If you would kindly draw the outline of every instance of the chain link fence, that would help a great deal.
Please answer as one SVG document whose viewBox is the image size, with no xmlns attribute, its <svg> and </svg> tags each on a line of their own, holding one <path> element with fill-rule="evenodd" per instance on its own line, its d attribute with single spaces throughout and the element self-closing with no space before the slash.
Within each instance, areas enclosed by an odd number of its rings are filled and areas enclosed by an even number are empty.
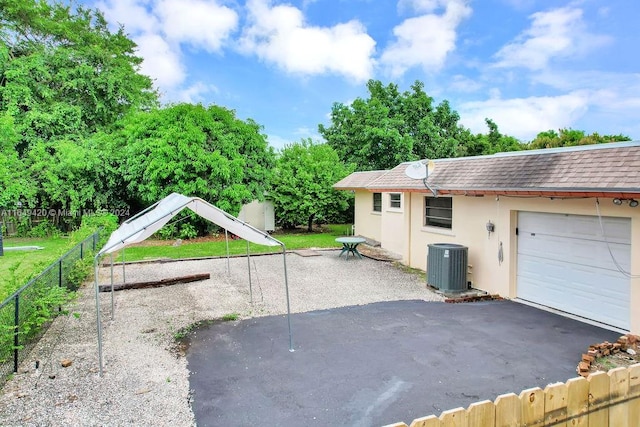
<svg viewBox="0 0 640 427">
<path fill-rule="evenodd" d="M 11 374 L 17 372 L 20 364 L 26 357 L 46 331 L 57 314 L 62 310 L 59 304 L 55 303 L 56 299 L 70 291 L 76 291 L 81 283 L 75 276 L 77 271 L 75 267 L 79 260 L 92 256 L 99 241 L 100 230 L 96 232 L 75 246 L 0 304 L 0 385 L 2 385 Z"/>
</svg>

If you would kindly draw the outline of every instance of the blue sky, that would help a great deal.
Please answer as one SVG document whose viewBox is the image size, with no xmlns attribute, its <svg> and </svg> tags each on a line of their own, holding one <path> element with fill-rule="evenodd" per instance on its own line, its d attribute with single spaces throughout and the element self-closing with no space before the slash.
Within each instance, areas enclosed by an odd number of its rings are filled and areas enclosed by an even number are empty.
<svg viewBox="0 0 640 427">
<path fill-rule="evenodd" d="M 328 124 L 332 104 L 338 102 L 349 104 L 354 98 L 367 96 L 366 83 L 369 78 L 396 84 L 404 91 L 417 79 L 425 83 L 425 90 L 437 103 L 446 98 L 461 117 L 461 123 L 476 133 L 486 132 L 485 117 L 495 120 L 502 132 L 528 142 L 541 130 L 571 128 L 604 134 L 621 133 L 640 140 L 640 33 L 637 29 L 640 2 L 625 0 L 591 0 L 573 1 L 535 0 L 293 0 L 288 2 L 272 0 L 83 0 L 84 4 L 101 9 L 114 29 L 119 23 L 136 43 L 144 60 L 141 71 L 154 79 L 164 102 L 188 102 L 219 105 L 235 110 L 240 119 L 251 118 L 263 126 L 271 144 L 277 148 L 305 137 L 319 140 L 318 123 Z"/>
</svg>

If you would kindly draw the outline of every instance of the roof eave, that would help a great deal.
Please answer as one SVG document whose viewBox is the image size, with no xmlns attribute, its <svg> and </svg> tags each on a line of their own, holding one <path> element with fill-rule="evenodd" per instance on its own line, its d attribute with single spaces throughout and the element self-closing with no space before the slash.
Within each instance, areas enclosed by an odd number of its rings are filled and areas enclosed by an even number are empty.
<svg viewBox="0 0 640 427">
<path fill-rule="evenodd" d="M 433 188 L 439 195 L 458 195 L 473 196 L 496 195 L 530 197 L 591 197 L 614 198 L 640 198 L 640 188 L 602 189 L 604 188 L 465 188 L 439 188 L 435 186 Z M 431 193 L 431 189 L 425 188 L 369 188 L 365 189 L 371 192 L 406 192 Z"/>
</svg>

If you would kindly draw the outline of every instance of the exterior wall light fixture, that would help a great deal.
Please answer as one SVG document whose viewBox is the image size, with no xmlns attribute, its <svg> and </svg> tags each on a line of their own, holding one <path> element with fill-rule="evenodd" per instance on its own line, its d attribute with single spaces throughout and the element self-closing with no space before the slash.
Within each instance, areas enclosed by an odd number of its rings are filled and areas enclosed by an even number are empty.
<svg viewBox="0 0 640 427">
<path fill-rule="evenodd" d="M 615 198 L 611 201 L 616 205 L 619 206 L 623 204 L 623 202 L 628 202 L 629 206 L 634 208 L 638 206 L 639 204 L 639 202 L 637 200 L 633 199 L 625 199 Z"/>
</svg>

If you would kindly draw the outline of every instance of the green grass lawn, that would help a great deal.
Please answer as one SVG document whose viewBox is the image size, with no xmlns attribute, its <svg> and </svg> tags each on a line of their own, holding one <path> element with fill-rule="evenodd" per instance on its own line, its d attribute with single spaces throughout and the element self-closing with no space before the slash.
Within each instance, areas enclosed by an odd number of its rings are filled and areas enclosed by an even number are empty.
<svg viewBox="0 0 640 427">
<path fill-rule="evenodd" d="M 18 288 L 26 283 L 26 278 L 35 273 L 39 273 L 33 269 L 45 268 L 49 264 L 57 259 L 69 243 L 69 239 L 64 237 L 38 238 L 8 238 L 4 237 L 3 242 L 5 248 L 15 246 L 40 246 L 45 249 L 40 250 L 18 251 L 4 251 L 4 256 L 0 257 L 0 302 Z M 20 264 L 15 273 L 18 279 L 18 283 L 14 284 L 11 277 L 10 268 L 18 263 Z"/>
<path fill-rule="evenodd" d="M 139 246 L 127 247 L 125 251 L 125 261 L 165 258 L 178 259 L 214 256 L 223 256 L 227 254 L 226 244 L 223 233 L 221 239 L 216 241 L 185 241 L 179 246 L 173 246 L 174 241 L 156 241 L 144 243 Z M 340 244 L 335 242 L 335 237 L 344 236 L 351 229 L 351 225 L 327 225 L 322 227 L 322 231 L 310 233 L 300 230 L 274 233 L 273 237 L 283 242 L 288 250 L 310 248 L 329 248 L 340 247 Z M 229 253 L 233 255 L 240 254 L 246 254 L 247 244 L 245 240 L 229 240 Z M 280 247 L 272 247 L 250 244 L 250 253 L 273 253 L 282 251 Z M 115 259 L 121 260 L 121 254 L 117 254 Z"/>
<path fill-rule="evenodd" d="M 26 283 L 28 277 L 36 274 L 58 258 L 67 247 L 69 240 L 63 237 L 54 237 L 45 239 L 29 238 L 4 238 L 4 247 L 17 246 L 41 246 L 45 249 L 32 251 L 5 251 L 4 256 L 0 258 L 0 302 L 21 286 Z M 223 256 L 227 254 L 226 244 L 223 233 L 219 240 L 211 241 L 203 240 L 185 241 L 179 246 L 173 246 L 174 240 L 160 241 L 153 241 L 149 240 L 139 246 L 127 247 L 125 253 L 125 261 L 165 258 L 178 259 L 217 256 Z M 335 242 L 335 238 L 346 235 L 351 229 L 351 225 L 324 225 L 320 231 L 311 233 L 301 230 L 274 233 L 273 237 L 283 242 L 288 250 L 311 248 L 336 248 L 341 246 Z M 229 240 L 229 253 L 233 255 L 240 254 L 246 254 L 247 244 L 245 240 Z M 279 246 L 273 247 L 249 244 L 251 254 L 262 253 L 274 253 L 282 251 Z M 20 262 L 16 275 L 18 279 L 14 284 L 11 277 L 10 268 Z M 121 254 L 115 254 L 115 260 L 121 260 Z"/>
</svg>

